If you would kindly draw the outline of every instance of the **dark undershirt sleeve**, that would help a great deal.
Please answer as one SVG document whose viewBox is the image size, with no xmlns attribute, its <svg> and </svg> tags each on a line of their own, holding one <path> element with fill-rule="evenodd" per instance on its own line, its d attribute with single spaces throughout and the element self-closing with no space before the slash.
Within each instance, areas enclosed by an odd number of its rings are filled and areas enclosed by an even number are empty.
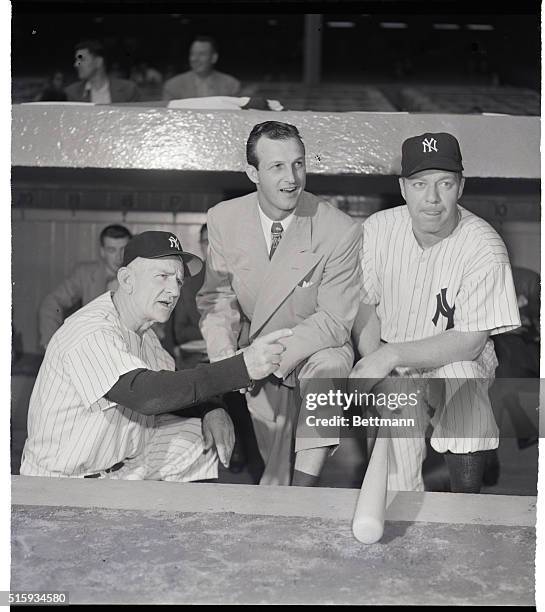
<svg viewBox="0 0 545 612">
<path fill-rule="evenodd" d="M 162 370 L 158 372 L 145 369 L 135 369 L 121 376 L 111 389 L 104 395 L 107 399 L 145 415 L 152 415 L 170 412 L 175 412 L 184 417 L 197 416 L 202 418 L 206 413 L 222 405 L 221 400 L 213 397 L 231 391 L 250 386 L 251 382 L 244 362 L 243 355 L 239 354 L 212 364 L 201 365 L 195 368 L 174 372 Z M 195 406 L 207 400 L 205 405 Z"/>
</svg>

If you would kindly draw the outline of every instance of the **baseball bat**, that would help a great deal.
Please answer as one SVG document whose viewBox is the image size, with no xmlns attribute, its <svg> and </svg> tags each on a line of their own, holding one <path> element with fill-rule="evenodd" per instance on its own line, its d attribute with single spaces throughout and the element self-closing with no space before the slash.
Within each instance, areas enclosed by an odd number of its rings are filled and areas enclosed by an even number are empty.
<svg viewBox="0 0 545 612">
<path fill-rule="evenodd" d="M 387 492 L 389 436 L 385 430 L 380 429 L 378 433 L 358 498 L 352 525 L 352 530 L 356 539 L 365 544 L 372 544 L 378 542 L 383 534 Z"/>
</svg>

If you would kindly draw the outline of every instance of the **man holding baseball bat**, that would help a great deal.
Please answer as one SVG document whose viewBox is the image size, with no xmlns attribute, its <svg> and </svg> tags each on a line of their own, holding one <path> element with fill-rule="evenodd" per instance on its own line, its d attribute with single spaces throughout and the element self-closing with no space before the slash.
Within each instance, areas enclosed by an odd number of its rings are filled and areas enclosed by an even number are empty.
<svg viewBox="0 0 545 612">
<path fill-rule="evenodd" d="M 499 437 L 487 392 L 488 381 L 493 379 L 497 362 L 490 336 L 516 328 L 520 325 L 516 296 L 507 252 L 500 237 L 490 225 L 458 204 L 464 188 L 462 157 L 457 139 L 449 133 L 426 133 L 406 139 L 402 146 L 402 171 L 399 184 L 406 205 L 378 212 L 365 221 L 362 259 L 363 279 L 362 302 L 353 331 L 362 358 L 353 369 L 351 378 L 368 379 L 368 386 L 375 384 L 373 391 L 388 389 L 394 381 L 385 377 L 399 376 L 414 379 L 415 389 L 427 389 L 416 406 L 403 408 L 403 416 L 415 417 L 416 426 L 410 430 L 391 432 L 391 447 L 395 461 L 395 473 L 390 470 L 388 488 L 395 490 L 424 490 L 421 469 L 425 454 L 425 435 L 430 422 L 434 429 L 430 444 L 439 452 L 445 453 L 453 492 L 479 492 L 487 450 L 498 448 Z M 434 379 L 424 387 L 417 379 Z"/>
<path fill-rule="evenodd" d="M 218 458 L 227 467 L 234 443 L 233 426 L 226 412 L 213 401 L 199 405 L 202 401 L 215 395 L 246 387 L 276 371 L 285 348 L 281 341 L 293 333 L 288 329 L 279 329 L 258 339 L 236 355 L 211 365 L 174 372 L 174 360 L 162 347 L 152 327 L 154 323 L 166 323 L 176 305 L 185 276 L 197 275 L 204 264 L 196 255 L 184 252 L 178 238 L 169 232 L 149 231 L 132 238 L 125 248 L 122 265 L 117 274 L 119 286 L 115 292 L 107 291 L 70 317 L 51 339 L 30 400 L 27 437 L 21 469 L 22 475 L 55 477 L 168 480 L 181 482 L 217 478 Z"/>
</svg>

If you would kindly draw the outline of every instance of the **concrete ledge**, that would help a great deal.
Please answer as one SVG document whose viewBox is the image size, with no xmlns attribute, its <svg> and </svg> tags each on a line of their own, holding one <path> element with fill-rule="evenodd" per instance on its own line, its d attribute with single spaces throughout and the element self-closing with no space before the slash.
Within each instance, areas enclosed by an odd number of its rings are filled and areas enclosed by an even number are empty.
<svg viewBox="0 0 545 612">
<path fill-rule="evenodd" d="M 372 112 L 323 113 L 311 111 L 206 111 L 135 107 L 98 106 L 83 104 L 14 104 L 12 112 L 12 165 L 35 167 L 160 169 L 243 172 L 245 167 L 245 143 L 253 125 L 268 120 L 288 122 L 298 126 L 306 146 L 308 173 L 327 175 L 395 175 L 399 173 L 401 144 L 405 138 L 428 131 L 448 131 L 460 138 L 466 176 L 536 179 L 540 177 L 540 117 Z"/>
<path fill-rule="evenodd" d="M 161 511 L 250 514 L 255 515 L 313 517 L 351 521 L 356 504 L 359 491 L 352 489 L 285 487 L 192 483 L 176 483 L 149 481 L 126 481 L 83 479 L 71 479 L 12 476 L 12 504 L 22 505 L 55 506 Z M 536 521 L 536 497 L 440 493 L 392 492 L 388 493 L 386 521 L 395 521 L 535 527 Z"/>
</svg>

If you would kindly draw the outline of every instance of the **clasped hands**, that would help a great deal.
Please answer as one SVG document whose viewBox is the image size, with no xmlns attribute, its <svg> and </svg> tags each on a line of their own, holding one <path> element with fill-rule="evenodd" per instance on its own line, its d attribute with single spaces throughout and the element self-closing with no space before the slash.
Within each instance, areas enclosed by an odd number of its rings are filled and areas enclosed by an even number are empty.
<svg viewBox="0 0 545 612">
<path fill-rule="evenodd" d="M 383 344 L 373 352 L 365 356 L 358 361 L 353 368 L 349 376 L 350 379 L 360 379 L 362 384 L 358 384 L 358 389 L 364 392 L 368 392 L 379 382 L 388 376 L 396 366 L 394 356 L 388 344 Z"/>
<path fill-rule="evenodd" d="M 273 374 L 279 378 L 284 378 L 278 368 L 285 348 L 280 340 L 293 334 L 290 329 L 282 329 L 256 339 L 250 346 L 235 352 L 234 350 L 221 356 L 222 359 L 242 353 L 251 380 L 259 380 Z M 219 458 L 224 466 L 228 466 L 235 440 L 233 424 L 227 413 L 222 409 L 217 409 L 205 414 L 202 425 L 205 451 L 215 444 Z M 394 356 L 386 343 L 376 350 L 358 361 L 349 375 L 349 379 L 359 379 L 358 390 L 368 392 L 379 382 L 389 375 L 395 367 Z M 243 394 L 247 389 L 240 389 Z M 218 361 L 218 357 L 210 361 Z"/>
</svg>

